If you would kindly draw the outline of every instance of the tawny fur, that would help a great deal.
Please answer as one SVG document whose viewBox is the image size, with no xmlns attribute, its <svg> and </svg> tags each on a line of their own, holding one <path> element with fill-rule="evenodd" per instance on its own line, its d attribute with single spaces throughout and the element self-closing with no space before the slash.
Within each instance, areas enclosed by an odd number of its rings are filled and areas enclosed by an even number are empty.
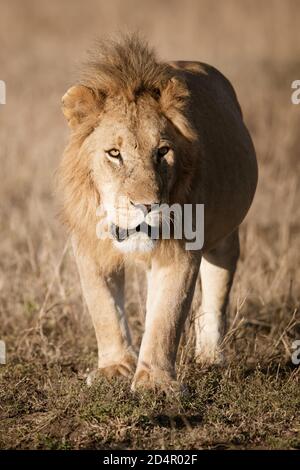
<svg viewBox="0 0 300 470">
<path fill-rule="evenodd" d="M 158 63 L 155 58 L 154 53 L 136 35 L 124 37 L 123 42 L 99 42 L 83 68 L 81 82 L 95 95 L 95 104 L 87 108 L 86 115 L 82 115 L 82 109 L 83 101 L 80 102 L 80 116 L 74 118 L 74 110 L 71 106 L 71 116 L 78 124 L 83 117 L 83 122 L 73 130 L 70 142 L 65 151 L 59 170 L 59 188 L 63 198 L 62 220 L 72 234 L 76 234 L 80 246 L 92 256 L 98 259 L 102 270 L 111 269 L 113 265 L 123 264 L 124 259 L 114 248 L 109 240 L 102 245 L 97 238 L 95 228 L 97 223 L 96 210 L 100 203 L 100 197 L 95 189 L 87 159 L 80 154 L 81 145 L 97 125 L 102 112 L 105 112 L 105 96 L 121 96 L 126 103 L 135 102 L 143 94 L 146 99 L 151 100 L 155 96 L 155 104 L 161 113 L 169 117 L 171 121 L 176 123 L 187 139 L 181 142 L 183 148 L 180 154 L 180 172 L 182 177 L 178 182 L 174 198 L 175 202 L 185 202 L 191 189 L 191 180 L 196 168 L 195 155 L 192 144 L 196 137 L 195 132 L 187 117 L 188 113 L 189 93 L 183 79 L 179 79 L 170 65 Z M 173 255 L 174 245 L 167 241 L 161 243 L 158 248 L 162 257 L 168 258 Z M 67 97 L 65 94 L 63 106 L 66 117 L 69 118 L 70 106 L 66 106 Z"/>
<path fill-rule="evenodd" d="M 63 111 L 71 129 L 71 139 L 65 151 L 59 171 L 59 184 L 63 199 L 63 219 L 71 235 L 84 295 L 95 326 L 99 352 L 98 369 L 105 375 L 129 375 L 137 360 L 133 387 L 166 384 L 173 387 L 176 376 L 175 363 L 179 339 L 196 290 L 194 301 L 199 297 L 198 277 L 201 262 L 202 304 L 195 317 L 196 337 L 195 355 L 200 363 L 220 362 L 226 307 L 239 253 L 238 228 L 251 205 L 257 182 L 257 169 L 254 147 L 244 123 L 240 107 L 230 82 L 213 67 L 197 62 L 160 63 L 142 40 L 133 35 L 116 42 L 110 41 L 99 44 L 84 67 L 79 84 L 70 88 L 63 98 Z M 163 201 L 169 204 L 205 204 L 204 246 L 196 251 L 185 251 L 185 240 L 159 240 L 150 252 L 137 251 L 126 253 L 111 240 L 99 240 L 96 235 L 97 209 L 100 203 L 107 207 L 116 196 L 125 196 L 127 207 L 134 211 L 138 205 Z M 143 261 L 149 272 L 145 330 L 139 354 L 133 351 L 125 322 L 122 269 L 126 261 Z M 162 165 L 156 162 L 157 148 L 166 142 L 169 148 Z M 110 159 L 107 155 L 108 149 L 119 147 L 123 160 Z M 116 205 L 113 217 L 121 210 Z"/>
</svg>

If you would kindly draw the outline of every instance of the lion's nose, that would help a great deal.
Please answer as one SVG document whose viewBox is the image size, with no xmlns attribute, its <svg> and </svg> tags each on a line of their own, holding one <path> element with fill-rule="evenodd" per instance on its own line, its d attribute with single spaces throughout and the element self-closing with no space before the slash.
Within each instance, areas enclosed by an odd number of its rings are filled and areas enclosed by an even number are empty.
<svg viewBox="0 0 300 470">
<path fill-rule="evenodd" d="M 136 209 L 140 209 L 143 210 L 144 213 L 146 213 L 145 215 L 150 212 L 153 208 L 153 207 L 161 205 L 160 204 L 160 202 L 153 202 L 149 204 L 150 203 L 140 203 L 142 202 L 136 203 L 130 200 L 130 204 L 134 206 Z"/>
</svg>

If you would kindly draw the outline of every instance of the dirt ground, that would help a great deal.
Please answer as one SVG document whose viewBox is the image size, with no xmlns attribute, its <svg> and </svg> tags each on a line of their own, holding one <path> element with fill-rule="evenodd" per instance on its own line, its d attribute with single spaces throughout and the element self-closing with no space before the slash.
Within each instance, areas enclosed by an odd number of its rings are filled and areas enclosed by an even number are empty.
<svg viewBox="0 0 300 470">
<path fill-rule="evenodd" d="M 299 199 L 300 107 L 291 103 L 291 82 L 300 78 L 300 0 L 234 0 L 138 1 L 66 0 L 40 1 L 2 0 L 0 6 L 0 77 L 7 85 L 7 105 L 0 105 L 0 337 L 7 345 L 7 365 L 0 365 L 0 448 L 27 449 L 133 449 L 300 448 L 300 419 L 299 369 L 291 363 L 293 341 L 300 338 L 299 302 L 300 298 L 300 208 Z M 229 331 L 226 338 L 227 366 L 202 370 L 191 362 L 185 348 L 181 350 L 178 359 L 179 376 L 188 386 L 186 393 L 174 399 L 150 392 L 139 396 L 131 395 L 127 381 L 101 381 L 89 390 L 84 383 L 87 370 L 96 366 L 96 343 L 92 326 L 81 295 L 75 264 L 64 231 L 57 217 L 58 209 L 54 173 L 67 140 L 68 131 L 60 110 L 60 98 L 74 80 L 76 67 L 96 36 L 123 30 L 141 30 L 156 49 L 161 59 L 194 59 L 210 63 L 219 68 L 233 82 L 258 153 L 260 179 L 255 201 L 242 228 L 241 239 L 242 254 L 231 297 Z M 135 342 L 139 341 L 143 327 L 139 313 L 137 289 L 142 280 L 139 273 L 129 271 L 127 275 L 127 308 Z"/>
</svg>

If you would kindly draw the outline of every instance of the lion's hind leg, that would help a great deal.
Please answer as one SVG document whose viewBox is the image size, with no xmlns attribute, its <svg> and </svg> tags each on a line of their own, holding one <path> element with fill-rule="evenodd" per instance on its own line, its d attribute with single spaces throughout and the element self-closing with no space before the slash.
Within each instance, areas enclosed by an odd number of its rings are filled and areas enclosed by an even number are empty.
<svg viewBox="0 0 300 470">
<path fill-rule="evenodd" d="M 204 365 L 218 364 L 222 361 L 221 344 L 226 328 L 226 309 L 230 291 L 239 255 L 239 241 L 238 232 L 237 230 L 223 240 L 212 250 L 203 254 L 200 269 L 201 284 L 202 296 L 201 307 L 195 315 L 195 355 L 196 361 Z"/>
</svg>

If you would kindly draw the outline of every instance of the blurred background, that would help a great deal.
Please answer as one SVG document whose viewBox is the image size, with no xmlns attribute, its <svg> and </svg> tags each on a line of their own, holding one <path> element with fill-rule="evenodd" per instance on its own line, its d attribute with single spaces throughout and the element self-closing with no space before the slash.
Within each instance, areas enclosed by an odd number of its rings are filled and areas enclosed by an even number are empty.
<svg viewBox="0 0 300 470">
<path fill-rule="evenodd" d="M 121 31 L 140 31 L 157 51 L 160 60 L 178 59 L 208 62 L 221 70 L 231 81 L 236 91 L 257 150 L 260 176 L 256 198 L 241 231 L 242 255 L 231 298 L 230 311 L 232 330 L 227 346 L 229 354 L 243 356 L 248 363 L 290 361 L 292 340 L 299 336 L 300 260 L 300 208 L 299 199 L 300 107 L 291 103 L 291 83 L 300 77 L 300 0 L 184 0 L 61 0 L 0 0 L 0 79 L 7 83 L 7 105 L 0 105 L 0 337 L 6 341 L 10 363 L 34 362 L 38 364 L 58 364 L 62 367 L 71 365 L 79 373 L 96 361 L 96 347 L 93 331 L 82 300 L 75 265 L 69 248 L 65 247 L 66 235 L 57 218 L 58 209 L 54 180 L 55 171 L 68 138 L 68 130 L 60 109 L 61 97 L 76 78 L 76 69 L 97 37 Z M 135 293 L 140 274 L 129 274 L 128 309 L 137 343 L 142 329 Z M 8 433 L 6 445 L 16 436 Z"/>
<path fill-rule="evenodd" d="M 0 108 L 1 170 L 3 177 L 1 186 L 3 218 L 6 222 L 17 216 L 18 203 L 28 213 L 36 217 L 36 210 L 30 211 L 23 205 L 38 204 L 41 212 L 46 213 L 43 204 L 51 203 L 46 212 L 49 219 L 52 205 L 51 191 L 52 173 L 60 157 L 67 135 L 67 129 L 60 111 L 60 98 L 77 77 L 76 69 L 97 37 L 121 31 L 140 31 L 156 49 L 159 59 L 189 59 L 207 62 L 219 68 L 232 82 L 237 91 L 245 116 L 255 142 L 260 162 L 261 175 L 259 191 L 256 200 L 256 221 L 268 226 L 279 216 L 279 208 L 284 200 L 295 220 L 299 220 L 290 201 L 295 190 L 300 135 L 296 130 L 299 123 L 300 109 L 291 105 L 291 82 L 300 76 L 300 34 L 298 25 L 300 10 L 300 0 L 267 0 L 263 2 L 256 0 L 188 0 L 184 3 L 179 0 L 154 0 L 149 3 L 142 0 L 84 0 L 43 1 L 37 0 L 2 0 L 0 8 L 0 79 L 5 81 L 7 86 L 7 105 Z M 293 171 L 288 185 L 285 173 L 292 167 Z M 285 208 L 280 217 L 289 217 Z"/>
</svg>

